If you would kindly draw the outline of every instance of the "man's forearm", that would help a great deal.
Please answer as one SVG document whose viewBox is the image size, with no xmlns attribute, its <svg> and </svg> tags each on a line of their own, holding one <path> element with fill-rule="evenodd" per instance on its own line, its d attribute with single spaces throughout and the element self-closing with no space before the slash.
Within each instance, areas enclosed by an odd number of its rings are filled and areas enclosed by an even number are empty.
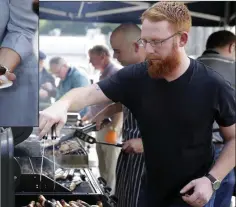
<svg viewBox="0 0 236 207">
<path fill-rule="evenodd" d="M 79 111 L 88 106 L 89 106 L 102 103 L 106 103 L 110 101 L 102 92 L 98 87 L 96 84 L 85 87 L 75 88 L 66 93 L 59 101 L 59 102 L 63 102 L 67 106 L 67 110 L 72 111 Z"/>
<path fill-rule="evenodd" d="M 222 151 L 213 168 L 211 169 L 210 174 L 214 176 L 216 178 L 220 180 L 223 180 L 226 175 L 235 167 L 235 138 L 228 141 L 227 141 Z"/>
<path fill-rule="evenodd" d="M 12 72 L 13 72 L 20 62 L 21 60 L 20 56 L 13 50 L 8 48 L 1 48 L 0 51 L 0 64 L 6 67 Z"/>
<path fill-rule="evenodd" d="M 74 88 L 65 94 L 62 98 L 57 101 L 62 102 L 64 102 L 67 106 L 68 111 L 79 111 L 83 109 L 86 105 L 85 99 L 85 95 L 83 94 L 86 94 L 86 88 Z"/>
</svg>

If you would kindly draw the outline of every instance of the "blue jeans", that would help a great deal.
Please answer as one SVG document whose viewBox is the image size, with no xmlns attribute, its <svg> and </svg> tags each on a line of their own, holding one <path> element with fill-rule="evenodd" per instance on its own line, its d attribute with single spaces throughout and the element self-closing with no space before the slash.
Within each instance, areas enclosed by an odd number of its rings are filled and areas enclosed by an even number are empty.
<svg viewBox="0 0 236 207">
<path fill-rule="evenodd" d="M 146 189 L 147 185 L 146 178 L 144 175 L 141 179 L 142 179 L 142 181 L 139 194 L 138 203 L 137 207 L 147 207 L 147 202 Z M 216 207 L 214 206 L 215 196 L 216 194 L 214 193 L 211 198 L 210 201 L 203 207 Z M 186 203 L 186 205 L 172 205 L 168 207 L 192 207 Z M 225 205 L 224 207 L 226 207 Z M 228 205 L 227 207 L 229 207 Z"/>
<path fill-rule="evenodd" d="M 232 197 L 234 189 L 235 181 L 235 173 L 233 169 L 223 180 L 221 184 L 221 186 L 216 192 L 216 196 L 215 200 L 214 207 L 229 207 L 231 202 Z M 219 156 L 221 151 L 222 151 L 223 145 L 215 145 L 215 158 L 216 160 Z"/>
</svg>

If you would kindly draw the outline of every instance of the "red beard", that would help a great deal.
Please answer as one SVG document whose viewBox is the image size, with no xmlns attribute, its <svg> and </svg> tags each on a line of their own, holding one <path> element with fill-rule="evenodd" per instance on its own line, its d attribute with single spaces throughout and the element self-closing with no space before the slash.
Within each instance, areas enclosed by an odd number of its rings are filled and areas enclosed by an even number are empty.
<svg viewBox="0 0 236 207">
<path fill-rule="evenodd" d="M 148 72 L 150 77 L 156 79 L 163 78 L 168 76 L 173 73 L 180 64 L 180 56 L 176 49 L 174 47 L 173 49 L 173 53 L 165 58 L 161 58 L 155 55 L 151 54 L 147 54 L 148 68 Z"/>
</svg>

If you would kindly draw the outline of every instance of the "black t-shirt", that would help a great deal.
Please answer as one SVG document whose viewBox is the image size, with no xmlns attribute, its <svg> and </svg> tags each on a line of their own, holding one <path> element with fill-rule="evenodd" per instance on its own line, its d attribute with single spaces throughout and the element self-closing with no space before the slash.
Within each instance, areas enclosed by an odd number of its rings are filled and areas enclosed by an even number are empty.
<svg viewBox="0 0 236 207">
<path fill-rule="evenodd" d="M 220 126 L 229 126 L 235 124 L 235 104 L 234 89 L 216 72 L 196 60 L 190 59 L 190 65 L 186 72 L 176 80 L 169 82 L 163 79 L 151 79 L 147 72 L 147 62 L 131 65 L 121 70 L 111 77 L 98 83 L 99 87 L 107 97 L 115 102 L 120 102 L 129 108 L 136 118 L 142 135 L 145 153 L 145 160 L 147 169 L 148 187 L 148 206 L 159 206 L 164 207 L 170 204 L 175 204 L 184 203 L 179 193 L 182 188 L 189 182 L 194 179 L 201 177 L 208 173 L 213 163 L 213 151 L 211 143 L 212 135 L 212 125 L 215 119 Z"/>
</svg>

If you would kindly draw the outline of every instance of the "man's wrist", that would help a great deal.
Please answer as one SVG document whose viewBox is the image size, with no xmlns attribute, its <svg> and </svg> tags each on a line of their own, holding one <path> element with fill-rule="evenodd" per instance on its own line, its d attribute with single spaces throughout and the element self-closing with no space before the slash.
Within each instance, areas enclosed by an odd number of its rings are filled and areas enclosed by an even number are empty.
<svg viewBox="0 0 236 207">
<path fill-rule="evenodd" d="M 220 188 L 221 182 L 220 180 L 219 180 L 210 173 L 206 174 L 205 176 L 210 182 L 214 191 L 218 190 Z"/>
<path fill-rule="evenodd" d="M 71 102 L 69 100 L 65 99 L 64 100 L 62 99 L 57 101 L 57 102 L 61 103 L 65 106 L 67 111 L 68 111 L 71 105 Z"/>
</svg>

